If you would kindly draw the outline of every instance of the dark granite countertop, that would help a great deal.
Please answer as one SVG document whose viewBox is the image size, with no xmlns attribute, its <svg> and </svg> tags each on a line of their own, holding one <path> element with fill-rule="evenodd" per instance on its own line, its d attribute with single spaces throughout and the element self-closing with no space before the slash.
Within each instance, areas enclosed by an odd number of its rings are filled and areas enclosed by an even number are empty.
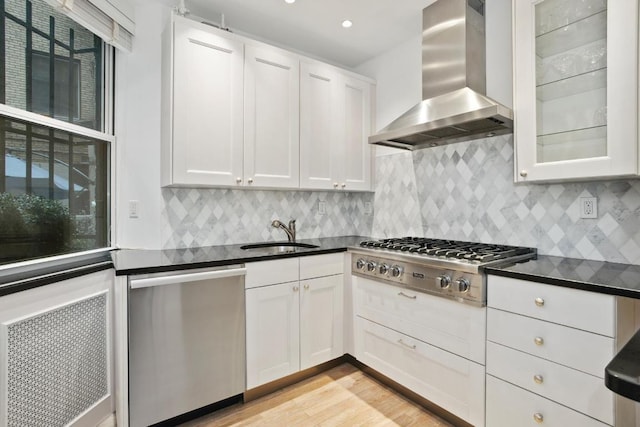
<svg viewBox="0 0 640 427">
<path fill-rule="evenodd" d="M 523 263 L 500 267 L 493 267 L 485 269 L 487 273 L 502 276 L 560 286 L 613 295 L 640 299 L 640 265 L 631 265 L 598 261 L 575 259 L 551 256 L 538 255 L 537 259 Z"/>
<path fill-rule="evenodd" d="M 638 331 L 627 343 L 607 366 L 605 369 L 605 386 L 616 393 L 636 401 L 640 401 L 640 331 Z"/>
<path fill-rule="evenodd" d="M 187 269 L 211 267 L 267 260 L 313 255 L 346 251 L 349 246 L 356 246 L 362 241 L 371 238 L 364 236 L 343 236 L 323 238 L 298 240 L 296 242 L 317 245 L 319 248 L 297 248 L 295 252 L 271 254 L 258 250 L 253 251 L 240 249 L 245 244 L 161 250 L 137 250 L 125 249 L 112 252 L 112 259 L 117 275 L 143 274 Z"/>
</svg>

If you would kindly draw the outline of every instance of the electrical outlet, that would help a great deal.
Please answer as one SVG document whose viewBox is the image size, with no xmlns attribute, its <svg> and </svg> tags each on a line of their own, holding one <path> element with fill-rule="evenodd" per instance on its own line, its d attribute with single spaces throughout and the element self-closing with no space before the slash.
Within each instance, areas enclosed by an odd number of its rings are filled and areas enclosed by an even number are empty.
<svg viewBox="0 0 640 427">
<path fill-rule="evenodd" d="M 584 197 L 580 199 L 580 218 L 591 219 L 598 217 L 597 212 L 597 198 L 593 197 Z"/>
<path fill-rule="evenodd" d="M 321 215 L 325 215 L 326 213 L 326 202 L 321 200 L 318 203 L 318 214 Z"/>
<path fill-rule="evenodd" d="M 365 216 L 366 215 L 371 215 L 372 213 L 372 203 L 370 202 L 365 202 L 364 209 Z"/>
<path fill-rule="evenodd" d="M 129 200 L 129 218 L 138 218 L 139 216 L 139 201 L 137 200 Z"/>
</svg>

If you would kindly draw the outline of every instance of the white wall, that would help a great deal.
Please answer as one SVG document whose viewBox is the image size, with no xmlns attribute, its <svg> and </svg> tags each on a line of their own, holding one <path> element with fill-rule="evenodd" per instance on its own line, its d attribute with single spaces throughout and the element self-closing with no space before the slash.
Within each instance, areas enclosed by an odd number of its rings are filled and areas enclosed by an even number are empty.
<svg viewBox="0 0 640 427">
<path fill-rule="evenodd" d="M 160 104 L 161 51 L 160 35 L 169 18 L 170 8 L 152 0 L 136 1 L 136 30 L 132 54 L 118 52 L 116 58 L 116 88 L 115 93 L 116 111 L 115 126 L 117 139 L 116 148 L 116 189 L 115 193 L 116 213 L 116 243 L 119 247 L 132 248 L 161 248 L 161 217 L 162 203 L 160 183 Z M 128 200 L 137 200 L 139 204 L 139 218 L 128 218 Z"/>
</svg>

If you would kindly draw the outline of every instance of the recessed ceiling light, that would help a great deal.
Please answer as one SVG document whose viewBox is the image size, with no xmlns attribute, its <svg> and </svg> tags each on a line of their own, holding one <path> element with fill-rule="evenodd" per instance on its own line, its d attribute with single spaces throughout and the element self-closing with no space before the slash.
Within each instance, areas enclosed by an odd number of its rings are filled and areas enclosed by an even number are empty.
<svg viewBox="0 0 640 427">
<path fill-rule="evenodd" d="M 295 2 L 297 0 L 285 0 L 286 3 L 291 4 Z"/>
<path fill-rule="evenodd" d="M 352 27 L 353 24 L 352 21 L 348 20 L 344 20 L 342 23 L 342 25 L 344 28 L 348 28 Z"/>
</svg>

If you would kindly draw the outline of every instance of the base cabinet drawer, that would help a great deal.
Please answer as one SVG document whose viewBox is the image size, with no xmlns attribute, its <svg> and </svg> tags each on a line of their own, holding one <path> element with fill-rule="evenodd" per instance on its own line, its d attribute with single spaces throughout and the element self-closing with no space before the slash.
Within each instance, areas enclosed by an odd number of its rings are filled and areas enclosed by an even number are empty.
<svg viewBox="0 0 640 427">
<path fill-rule="evenodd" d="M 614 398 L 613 393 L 606 389 L 603 379 L 494 343 L 487 342 L 487 373 L 574 409 L 589 416 L 611 425 L 614 423 Z"/>
<path fill-rule="evenodd" d="M 595 333 L 614 338 L 616 329 L 616 297 L 597 293 L 544 284 L 522 280 L 490 275 L 487 281 L 487 299 L 489 307 L 503 310 Z"/>
<path fill-rule="evenodd" d="M 607 425 L 573 410 L 489 375 L 487 375 L 486 391 L 487 395 L 486 412 L 486 426 L 491 427 L 530 427 L 543 425 L 549 427 L 606 427 Z"/>
<path fill-rule="evenodd" d="M 577 329 L 503 311 L 490 308 L 487 313 L 487 339 L 502 345 L 585 372 L 597 377 L 604 378 L 604 368 L 615 355 L 615 340 L 611 338 Z"/>
<path fill-rule="evenodd" d="M 381 283 L 364 278 L 352 276 L 355 284 L 355 310 L 357 315 L 438 347 L 484 365 L 485 361 L 486 319 L 486 308 L 473 306 L 401 287 Z"/>
<path fill-rule="evenodd" d="M 356 339 L 355 346 L 356 358 L 365 364 L 462 419 L 478 427 L 484 426 L 485 370 L 483 366 L 360 317 L 355 317 L 355 335 Z"/>
</svg>

